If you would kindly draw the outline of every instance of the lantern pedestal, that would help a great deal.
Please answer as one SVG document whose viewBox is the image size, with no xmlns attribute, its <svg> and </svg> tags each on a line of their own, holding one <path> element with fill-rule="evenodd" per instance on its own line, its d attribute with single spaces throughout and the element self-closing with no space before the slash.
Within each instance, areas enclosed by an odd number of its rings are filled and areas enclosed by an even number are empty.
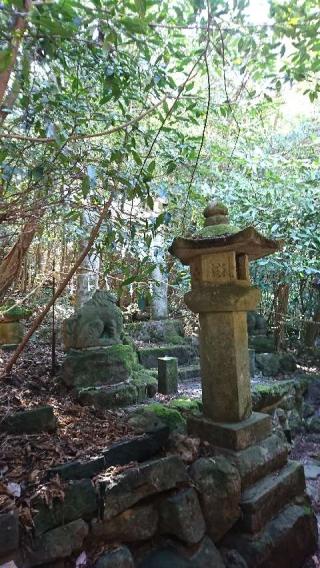
<svg viewBox="0 0 320 568">
<path fill-rule="evenodd" d="M 204 416 L 193 416 L 188 419 L 188 434 L 194 437 L 197 437 L 210 443 L 215 446 L 229 450 L 239 451 L 247 448 L 248 446 L 253 445 L 270 435 L 272 426 L 270 416 L 262 413 L 254 412 L 249 418 L 240 422 L 230 423 L 214 422 Z"/>
</svg>

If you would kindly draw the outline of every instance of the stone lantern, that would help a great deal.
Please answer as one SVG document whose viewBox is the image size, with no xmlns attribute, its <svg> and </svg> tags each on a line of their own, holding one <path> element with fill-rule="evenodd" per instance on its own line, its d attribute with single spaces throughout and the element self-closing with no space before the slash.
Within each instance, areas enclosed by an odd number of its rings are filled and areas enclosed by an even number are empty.
<svg viewBox="0 0 320 568">
<path fill-rule="evenodd" d="M 205 429 L 205 437 L 214 443 L 233 447 L 235 442 L 228 442 L 228 434 L 234 438 L 230 430 L 230 424 L 241 423 L 244 428 L 259 427 L 258 423 L 264 420 L 263 415 L 252 414 L 247 327 L 247 312 L 255 309 L 260 299 L 260 290 L 250 283 L 249 262 L 273 253 L 280 249 L 282 243 L 262 237 L 252 226 L 243 230 L 229 224 L 227 207 L 218 201 L 213 201 L 204 209 L 205 225 L 198 236 L 191 238 L 175 238 L 169 250 L 175 256 L 184 264 L 191 267 L 191 291 L 185 295 L 185 302 L 192 311 L 199 314 L 200 326 L 200 358 L 202 382 L 203 418 L 191 419 L 189 426 L 190 432 L 201 437 Z M 233 427 L 238 431 L 241 425 L 237 424 Z"/>
<path fill-rule="evenodd" d="M 239 518 L 219 543 L 224 547 L 238 550 L 249 567 L 262 568 L 300 568 L 306 559 L 317 547 L 317 524 L 305 490 L 305 481 L 302 463 L 287 461 L 287 446 L 283 435 L 278 431 L 272 431 L 271 415 L 252 411 L 247 330 L 247 312 L 255 309 L 260 297 L 260 291 L 250 283 L 249 262 L 278 251 L 283 243 L 265 238 L 252 227 L 242 230 L 229 224 L 227 207 L 218 202 L 211 202 L 204 211 L 205 225 L 199 235 L 193 238 L 175 238 L 169 251 L 191 268 L 191 291 L 185 295 L 186 304 L 194 312 L 199 314 L 200 326 L 200 358 L 202 381 L 203 416 L 193 416 L 188 419 L 188 433 L 212 444 L 213 456 L 221 455 L 230 460 L 238 470 L 241 481 Z"/>
</svg>

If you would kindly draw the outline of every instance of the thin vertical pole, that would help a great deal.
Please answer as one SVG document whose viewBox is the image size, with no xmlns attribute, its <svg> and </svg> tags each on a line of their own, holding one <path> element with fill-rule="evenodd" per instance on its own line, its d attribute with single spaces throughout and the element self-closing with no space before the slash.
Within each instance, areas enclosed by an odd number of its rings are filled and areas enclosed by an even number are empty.
<svg viewBox="0 0 320 568">
<path fill-rule="evenodd" d="M 55 301 L 53 301 L 52 308 L 52 338 L 51 336 L 52 341 L 51 364 L 51 375 L 54 376 L 56 368 L 56 341 L 55 318 Z M 55 257 L 53 257 L 52 268 L 52 296 L 54 299 L 55 293 L 55 284 L 56 286 L 55 277 Z"/>
</svg>

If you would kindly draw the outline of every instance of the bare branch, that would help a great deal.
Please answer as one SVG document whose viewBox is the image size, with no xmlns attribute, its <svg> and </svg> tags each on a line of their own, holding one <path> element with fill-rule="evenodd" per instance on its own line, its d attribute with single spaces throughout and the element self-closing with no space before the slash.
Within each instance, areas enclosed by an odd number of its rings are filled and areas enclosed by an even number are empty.
<svg viewBox="0 0 320 568">
<path fill-rule="evenodd" d="M 107 136 L 122 130 L 124 130 L 130 126 L 140 121 L 164 103 L 169 97 L 169 95 L 167 95 L 158 102 L 142 112 L 136 117 L 120 125 L 107 130 L 91 134 L 81 135 L 72 135 L 66 139 L 65 143 L 89 139 L 97 138 L 103 136 Z M 19 140 L 28 141 L 36 143 L 52 143 L 56 142 L 56 138 L 38 137 L 33 137 L 10 133 L 6 134 L 4 133 L 0 133 L 0 138 L 7 139 L 12 139 Z"/>
</svg>

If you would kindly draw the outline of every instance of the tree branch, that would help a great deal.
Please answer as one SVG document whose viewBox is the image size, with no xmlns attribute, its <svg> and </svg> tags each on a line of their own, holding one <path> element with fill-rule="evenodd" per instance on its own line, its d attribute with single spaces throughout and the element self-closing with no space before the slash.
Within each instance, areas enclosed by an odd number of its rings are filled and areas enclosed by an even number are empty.
<svg viewBox="0 0 320 568">
<path fill-rule="evenodd" d="M 83 140 L 97 138 L 103 136 L 107 136 L 122 130 L 124 130 L 130 126 L 138 122 L 151 113 L 165 102 L 169 96 L 168 94 L 159 101 L 151 107 L 147 109 L 142 112 L 136 117 L 120 125 L 107 130 L 91 134 L 80 135 L 72 135 L 68 138 L 67 138 L 66 142 Z M 0 133 L 0 138 L 17 140 L 28 141 L 36 143 L 52 143 L 56 142 L 56 138 L 38 137 L 33 137 L 16 134 L 10 134 Z"/>
<path fill-rule="evenodd" d="M 25 13 L 16 15 L 15 21 L 13 27 L 11 38 L 9 45 L 9 49 L 11 52 L 10 59 L 8 65 L 5 70 L 0 73 L 0 107 L 2 103 L 8 86 L 10 77 L 16 61 L 20 45 L 25 31 L 27 26 L 27 16 L 31 9 L 32 5 L 32 0 L 24 0 L 24 5 Z"/>
</svg>

